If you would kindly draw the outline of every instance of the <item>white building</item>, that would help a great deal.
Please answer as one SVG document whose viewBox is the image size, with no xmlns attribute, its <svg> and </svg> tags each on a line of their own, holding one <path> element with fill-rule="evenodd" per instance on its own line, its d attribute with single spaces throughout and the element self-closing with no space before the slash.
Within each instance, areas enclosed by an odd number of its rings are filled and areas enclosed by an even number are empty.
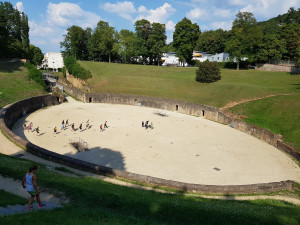
<svg viewBox="0 0 300 225">
<path fill-rule="evenodd" d="M 207 60 L 211 62 L 225 62 L 230 61 L 230 57 L 229 53 L 221 53 L 213 55 L 205 52 L 198 51 L 194 51 L 193 54 L 193 60 L 197 60 L 201 62 L 203 62 Z M 163 53 L 162 60 L 163 63 L 162 66 L 180 66 L 179 58 L 175 55 L 177 54 L 173 52 L 168 52 L 170 53 Z M 188 66 L 188 64 L 185 64 L 185 66 Z"/>
<path fill-rule="evenodd" d="M 44 56 L 43 62 L 42 63 L 42 67 L 45 68 L 51 68 L 56 71 L 59 69 L 64 67 L 63 58 L 61 53 L 55 52 L 47 52 Z"/>
<path fill-rule="evenodd" d="M 220 54 L 210 55 L 208 58 L 209 61 L 212 62 L 226 62 L 230 61 L 230 57 L 229 53 L 218 53 Z"/>
</svg>

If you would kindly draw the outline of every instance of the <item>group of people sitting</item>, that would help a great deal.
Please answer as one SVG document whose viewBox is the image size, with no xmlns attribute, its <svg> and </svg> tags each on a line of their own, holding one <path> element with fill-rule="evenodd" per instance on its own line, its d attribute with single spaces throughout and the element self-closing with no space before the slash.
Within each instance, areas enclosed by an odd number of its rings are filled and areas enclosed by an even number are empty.
<svg viewBox="0 0 300 225">
<path fill-rule="evenodd" d="M 143 120 L 142 123 L 142 127 L 145 127 L 145 129 L 151 128 L 152 130 L 154 127 L 152 121 L 150 125 L 148 120 L 147 122 L 146 120 L 145 124 Z"/>
</svg>

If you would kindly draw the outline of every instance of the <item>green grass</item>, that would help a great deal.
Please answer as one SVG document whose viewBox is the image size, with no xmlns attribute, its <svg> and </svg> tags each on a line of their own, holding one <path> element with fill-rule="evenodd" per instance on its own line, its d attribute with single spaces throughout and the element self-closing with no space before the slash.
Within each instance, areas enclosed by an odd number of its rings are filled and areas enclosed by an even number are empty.
<svg viewBox="0 0 300 225">
<path fill-rule="evenodd" d="M 287 73 L 258 71 L 252 70 L 239 70 L 241 71 L 222 69 L 222 79 L 217 82 L 209 84 L 203 84 L 195 81 L 195 72 L 196 68 L 166 67 L 120 64 L 81 61 L 80 64 L 91 71 L 93 76 L 88 82 L 88 86 L 92 87 L 92 92 L 100 92 L 121 93 L 152 96 L 181 100 L 214 106 L 221 107 L 232 101 L 239 101 L 245 99 L 267 96 L 273 94 L 300 94 L 299 85 L 300 87 L 300 76 L 292 76 Z"/>
<path fill-rule="evenodd" d="M 57 173 L 48 170 L 40 164 L 37 173 L 37 182 L 41 189 L 55 192 L 56 189 L 63 193 L 72 201 L 62 208 L 56 209 L 50 212 L 40 211 L 27 214 L 14 215 L 1 218 L 1 222 L 6 225 L 13 224 L 75 224 L 163 224 L 167 225 L 186 224 L 220 224 L 224 225 L 229 224 L 299 224 L 300 220 L 300 207 L 280 201 L 270 200 L 242 201 L 230 201 L 206 199 L 178 194 L 173 195 L 158 193 L 150 191 L 139 190 L 107 183 L 103 181 L 91 178 L 80 178 L 66 177 Z M 32 162 L 23 159 L 13 158 L 8 156 L 0 155 L 0 170 L 2 175 L 20 179 L 24 176 L 28 167 L 32 165 Z"/>
<path fill-rule="evenodd" d="M 42 87 L 33 81 L 29 81 L 26 77 L 27 77 L 28 70 L 24 67 L 22 63 L 18 62 L 8 63 L 10 62 L 0 62 L 0 108 L 6 105 L 14 102 L 19 100 L 34 96 L 45 94 L 45 92 Z"/>
<path fill-rule="evenodd" d="M 248 118 L 245 119 L 246 122 L 257 125 L 260 127 L 268 129 L 274 133 L 278 134 L 282 134 L 285 142 L 293 146 L 298 149 L 300 149 L 300 95 L 293 95 L 289 96 L 279 96 L 268 98 L 263 99 L 251 102 L 244 103 L 231 108 L 231 111 L 236 114 L 244 115 Z"/>
<path fill-rule="evenodd" d="M 23 198 L 7 192 L 3 190 L 0 189 L 0 207 L 5 207 L 9 205 L 13 205 L 20 204 L 22 205 L 27 203 L 29 201 Z"/>
</svg>

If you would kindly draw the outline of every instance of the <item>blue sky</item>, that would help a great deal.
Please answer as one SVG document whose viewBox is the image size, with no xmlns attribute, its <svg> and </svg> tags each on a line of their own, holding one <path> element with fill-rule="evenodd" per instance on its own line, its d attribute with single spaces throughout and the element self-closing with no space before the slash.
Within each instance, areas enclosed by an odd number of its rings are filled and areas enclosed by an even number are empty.
<svg viewBox="0 0 300 225">
<path fill-rule="evenodd" d="M 10 1 L 14 6 L 28 15 L 30 28 L 30 42 L 42 49 L 43 53 L 60 51 L 60 45 L 67 28 L 73 25 L 77 25 L 84 28 L 89 27 L 94 28 L 99 20 L 106 21 L 118 31 L 125 29 L 134 30 L 134 21 L 145 18 L 151 22 L 159 22 L 165 24 L 167 29 L 168 42 L 172 41 L 172 38 L 176 23 L 186 17 L 199 25 L 201 31 L 210 30 L 214 30 L 220 28 L 227 30 L 231 29 L 232 22 L 239 11 L 245 11 L 252 12 L 258 21 L 263 21 L 276 16 L 287 12 L 290 7 L 295 7 L 296 9 L 300 7 L 300 0 L 188 0 L 184 1 L 176 0 L 129 0 L 125 1 L 89 0 L 75 0 L 60 1 L 54 0 L 50 1 L 46 0 L 25 0 L 21 1 Z"/>
</svg>

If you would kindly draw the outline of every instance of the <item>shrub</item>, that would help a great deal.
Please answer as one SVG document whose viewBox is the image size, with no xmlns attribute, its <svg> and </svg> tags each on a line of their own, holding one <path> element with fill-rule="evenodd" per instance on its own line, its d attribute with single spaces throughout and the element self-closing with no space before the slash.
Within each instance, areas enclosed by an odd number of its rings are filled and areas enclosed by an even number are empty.
<svg viewBox="0 0 300 225">
<path fill-rule="evenodd" d="M 202 63 L 201 62 L 198 69 L 196 72 L 196 81 L 198 81 L 204 83 L 209 83 L 214 82 L 221 79 L 221 74 L 220 69 L 217 64 L 216 62 L 212 62 L 206 61 Z"/>
<path fill-rule="evenodd" d="M 84 80 L 88 79 L 92 77 L 91 72 L 82 67 L 79 63 L 77 63 L 76 59 L 73 57 L 66 57 L 65 59 L 64 57 L 64 62 L 65 66 L 69 73 L 73 75 L 73 76 Z"/>
<path fill-rule="evenodd" d="M 43 78 L 42 72 L 39 70 L 32 64 L 28 62 L 27 61 L 24 65 L 28 70 L 29 72 L 27 76 L 27 77 L 29 80 L 33 80 L 34 81 L 42 86 L 44 90 L 47 90 L 47 86 L 44 81 Z"/>
<path fill-rule="evenodd" d="M 76 64 L 76 59 L 73 57 L 68 57 L 64 58 L 64 64 L 66 68 L 70 74 L 74 74 L 73 73 L 72 69 L 74 64 Z"/>
</svg>

